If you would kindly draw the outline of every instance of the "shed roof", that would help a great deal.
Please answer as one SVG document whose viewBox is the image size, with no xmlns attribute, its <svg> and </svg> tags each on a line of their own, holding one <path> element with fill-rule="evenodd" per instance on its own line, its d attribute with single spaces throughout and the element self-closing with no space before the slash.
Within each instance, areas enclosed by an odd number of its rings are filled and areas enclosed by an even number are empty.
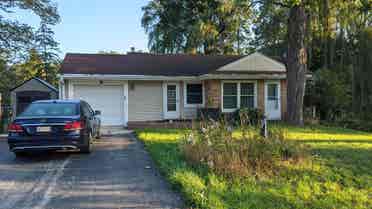
<svg viewBox="0 0 372 209">
<path fill-rule="evenodd" d="M 19 88 L 31 81 L 34 80 L 35 80 L 42 85 L 46 86 L 48 88 L 53 91 L 58 92 L 58 89 L 54 87 L 54 86 L 47 82 L 39 78 L 35 77 L 32 78 L 25 81 L 19 85 L 15 87 L 10 90 L 11 92 L 14 91 Z"/>
</svg>

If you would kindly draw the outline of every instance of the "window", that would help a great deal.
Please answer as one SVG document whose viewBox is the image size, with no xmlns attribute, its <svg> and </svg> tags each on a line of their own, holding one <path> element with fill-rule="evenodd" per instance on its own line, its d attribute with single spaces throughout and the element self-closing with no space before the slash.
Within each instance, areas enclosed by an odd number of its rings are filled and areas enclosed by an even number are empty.
<svg viewBox="0 0 372 209">
<path fill-rule="evenodd" d="M 186 83 L 185 86 L 185 105 L 202 105 L 203 103 L 203 84 L 201 83 Z"/>
<path fill-rule="evenodd" d="M 177 111 L 177 89 L 176 85 L 167 85 L 167 111 Z"/>
<path fill-rule="evenodd" d="M 279 108 L 279 99 L 278 88 L 279 90 L 278 84 L 269 84 L 267 85 L 268 91 L 268 101 L 272 104 L 274 104 L 274 108 L 272 109 L 278 110 Z"/>
<path fill-rule="evenodd" d="M 254 83 L 241 83 L 240 86 L 240 108 L 254 108 L 255 106 L 255 96 Z"/>
<path fill-rule="evenodd" d="M 78 115 L 79 113 L 78 109 L 78 105 L 73 103 L 34 103 L 29 105 L 26 109 L 20 116 L 23 117 L 38 117 L 57 116 L 71 116 Z"/>
<path fill-rule="evenodd" d="M 233 109 L 237 108 L 237 94 L 238 96 L 237 89 L 237 83 L 224 83 L 223 88 L 223 108 L 226 109 Z"/>
<path fill-rule="evenodd" d="M 81 108 L 84 115 L 84 116 L 88 117 L 92 117 L 93 116 L 93 112 L 89 109 L 89 105 L 87 103 L 83 102 L 81 102 Z"/>
<path fill-rule="evenodd" d="M 222 101 L 223 112 L 231 112 L 239 108 L 255 108 L 256 106 L 256 83 L 254 82 L 223 82 L 222 87 L 223 94 Z"/>
</svg>

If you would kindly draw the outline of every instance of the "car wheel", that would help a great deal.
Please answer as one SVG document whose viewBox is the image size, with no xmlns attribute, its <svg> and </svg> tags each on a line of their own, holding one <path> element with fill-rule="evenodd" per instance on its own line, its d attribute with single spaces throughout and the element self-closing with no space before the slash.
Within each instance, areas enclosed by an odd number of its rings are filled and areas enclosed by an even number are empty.
<svg viewBox="0 0 372 209">
<path fill-rule="evenodd" d="M 92 137 L 91 132 L 89 132 L 87 142 L 87 144 L 82 146 L 81 148 L 80 146 L 80 153 L 82 153 L 89 154 L 91 151 L 90 142 L 91 144 L 91 139 Z"/>
<path fill-rule="evenodd" d="M 98 130 L 95 138 L 98 139 L 102 138 L 101 137 L 101 135 L 100 130 Z"/>
</svg>

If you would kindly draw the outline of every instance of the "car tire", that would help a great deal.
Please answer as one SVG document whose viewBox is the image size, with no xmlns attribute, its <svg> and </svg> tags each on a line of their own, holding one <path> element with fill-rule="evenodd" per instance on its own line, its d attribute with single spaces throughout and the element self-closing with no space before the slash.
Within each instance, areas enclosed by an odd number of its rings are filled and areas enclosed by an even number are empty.
<svg viewBox="0 0 372 209">
<path fill-rule="evenodd" d="M 80 147 L 80 153 L 89 154 L 91 151 L 90 142 L 91 144 L 91 139 L 92 137 L 91 132 L 89 132 L 87 142 L 87 144 Z"/>
<path fill-rule="evenodd" d="M 95 138 L 98 139 L 102 138 L 101 137 L 101 135 L 100 130 L 98 130 Z"/>
</svg>

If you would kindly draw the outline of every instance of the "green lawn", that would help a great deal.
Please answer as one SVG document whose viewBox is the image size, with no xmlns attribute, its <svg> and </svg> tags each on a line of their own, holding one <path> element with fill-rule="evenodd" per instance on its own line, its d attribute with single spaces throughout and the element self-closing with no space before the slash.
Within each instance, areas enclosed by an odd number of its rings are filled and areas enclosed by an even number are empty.
<svg viewBox="0 0 372 209">
<path fill-rule="evenodd" d="M 188 130 L 173 129 L 153 129 L 137 130 L 138 137 L 144 141 L 147 149 L 152 156 L 161 172 L 167 177 L 176 190 L 182 193 L 188 206 L 199 208 L 265 208 L 317 208 L 321 209 L 330 208 L 372 208 L 372 134 L 339 128 L 333 128 L 318 126 L 302 128 L 279 125 L 274 125 L 288 129 L 288 137 L 292 140 L 300 140 L 310 145 L 314 158 L 313 163 L 306 164 L 295 167 L 286 166 L 279 176 L 257 179 L 253 178 L 237 179 L 226 179 L 217 175 L 203 167 L 191 167 L 186 163 L 179 150 L 178 141 Z"/>
</svg>

